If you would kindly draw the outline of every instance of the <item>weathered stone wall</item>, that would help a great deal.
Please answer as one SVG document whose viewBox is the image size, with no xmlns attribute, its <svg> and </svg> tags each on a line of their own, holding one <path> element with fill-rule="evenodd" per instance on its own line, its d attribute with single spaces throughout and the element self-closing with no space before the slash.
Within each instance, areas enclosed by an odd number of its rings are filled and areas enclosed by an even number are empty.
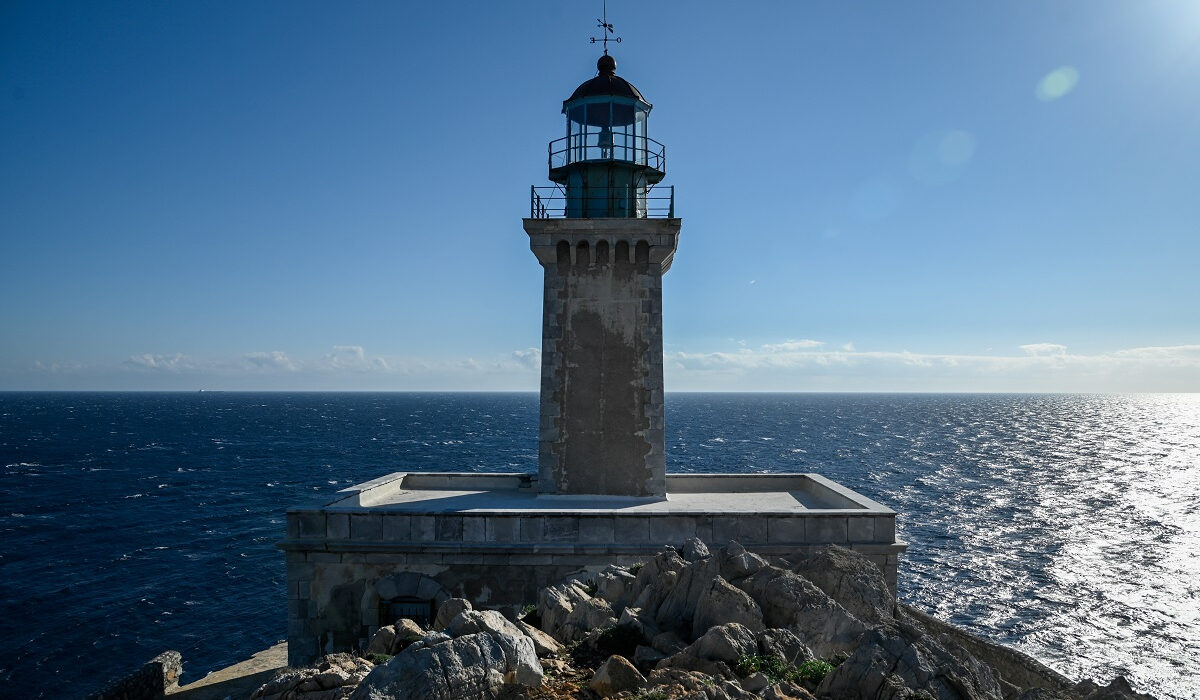
<svg viewBox="0 0 1200 700">
<path fill-rule="evenodd" d="M 665 494 L 665 438 L 662 351 L 662 276 L 670 266 L 676 246 L 680 220 L 598 219 L 534 220 L 525 220 L 533 251 L 544 268 L 542 363 L 539 450 L 540 488 L 549 493 L 661 496 Z"/>
<path fill-rule="evenodd" d="M 693 536 L 715 547 L 736 539 L 766 556 L 795 556 L 835 542 L 864 554 L 879 567 L 894 591 L 897 557 L 905 546 L 895 542 L 895 514 L 804 513 L 792 516 L 743 514 L 701 514 L 689 515 L 556 512 L 550 513 L 417 514 L 360 511 L 336 512 L 315 508 L 291 510 L 288 515 L 287 565 L 289 665 L 305 664 L 321 654 L 360 648 L 379 626 L 393 621 L 379 619 L 379 602 L 402 595 L 438 602 L 448 597 L 467 598 L 477 605 L 512 613 L 536 599 L 537 590 L 581 571 L 596 571 L 610 563 L 629 564 L 650 559 L 664 544 L 678 546 Z"/>
<path fill-rule="evenodd" d="M 152 659 L 136 671 L 122 678 L 113 681 L 101 691 L 88 696 L 88 700 L 160 700 L 164 698 L 166 689 L 171 686 L 176 685 L 182 672 L 182 657 L 178 651 L 166 651 Z"/>
</svg>

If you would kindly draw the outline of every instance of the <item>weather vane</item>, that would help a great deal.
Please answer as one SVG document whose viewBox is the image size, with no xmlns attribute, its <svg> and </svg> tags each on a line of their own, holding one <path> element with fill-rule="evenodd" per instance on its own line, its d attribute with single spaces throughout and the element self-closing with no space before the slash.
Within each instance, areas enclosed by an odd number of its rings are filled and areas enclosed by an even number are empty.
<svg viewBox="0 0 1200 700">
<path fill-rule="evenodd" d="M 616 43 L 621 43 L 621 37 L 614 36 L 610 38 L 608 34 L 615 34 L 613 24 L 607 22 L 606 1 L 605 0 L 602 6 L 603 12 L 603 17 L 597 19 L 597 26 L 601 29 L 602 37 L 598 38 L 592 37 L 590 43 L 602 42 L 604 49 L 604 55 L 608 55 L 607 48 L 607 44 L 610 40 Z"/>
</svg>

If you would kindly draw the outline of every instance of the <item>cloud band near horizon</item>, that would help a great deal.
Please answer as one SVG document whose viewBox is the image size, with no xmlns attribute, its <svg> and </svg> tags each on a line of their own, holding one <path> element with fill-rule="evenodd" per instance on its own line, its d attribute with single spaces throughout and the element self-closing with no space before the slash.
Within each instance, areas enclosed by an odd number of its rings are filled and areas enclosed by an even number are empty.
<svg viewBox="0 0 1200 700">
<path fill-rule="evenodd" d="M 1200 345 L 1145 346 L 1092 354 L 1072 353 L 1066 345 L 1041 342 L 1018 346 L 1012 354 L 915 353 L 905 350 L 860 350 L 850 343 L 831 349 L 822 340 L 789 340 L 728 352 L 673 351 L 663 356 L 667 391 L 1126 392 L 1200 391 Z M 106 364 L 36 362 L 31 368 L 12 368 L 0 374 L 0 388 L 11 390 L 186 390 L 203 388 L 241 390 L 436 390 L 533 391 L 537 390 L 541 350 L 531 347 L 489 357 L 413 357 L 370 354 L 360 345 L 334 345 L 328 353 L 301 359 L 281 350 L 249 351 L 238 357 L 199 358 L 183 353 L 144 353 Z"/>
</svg>

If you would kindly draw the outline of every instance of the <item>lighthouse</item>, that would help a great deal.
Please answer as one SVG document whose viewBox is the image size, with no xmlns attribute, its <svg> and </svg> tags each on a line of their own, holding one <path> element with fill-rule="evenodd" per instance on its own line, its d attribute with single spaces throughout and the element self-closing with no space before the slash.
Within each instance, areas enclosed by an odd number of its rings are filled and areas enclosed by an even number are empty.
<svg viewBox="0 0 1200 700">
<path fill-rule="evenodd" d="M 649 137 L 650 102 L 617 72 L 616 60 L 604 52 L 595 75 L 578 86 L 562 104 L 566 133 L 548 143 L 548 186 L 532 186 L 524 229 L 544 275 L 538 472 L 396 471 L 287 510 L 287 537 L 278 544 L 287 556 L 289 665 L 305 665 L 321 654 L 365 647 L 374 632 L 403 616 L 429 626 L 441 604 L 453 597 L 514 615 L 550 584 L 652 559 L 666 546 L 679 547 L 693 537 L 715 548 L 734 540 L 762 556 L 795 557 L 832 543 L 851 548 L 873 560 L 894 589 L 898 557 L 907 546 L 896 538 L 896 512 L 815 473 L 745 473 L 744 465 L 730 464 L 720 473 L 665 474 L 662 281 L 676 250 L 682 221 L 675 216 L 673 188 L 666 185 L 666 147 Z"/>
<path fill-rule="evenodd" d="M 666 496 L 662 329 L 662 281 L 676 251 L 681 221 L 675 217 L 673 188 L 661 186 L 666 166 L 666 147 L 647 135 L 652 105 L 633 84 L 616 74 L 616 60 L 606 52 L 597 62 L 597 75 L 579 85 L 562 104 L 566 134 L 548 145 L 548 177 L 554 186 L 531 188 L 530 216 L 522 221 L 533 252 L 544 271 L 538 472 L 537 490 L 543 494 L 616 496 L 659 500 Z"/>
</svg>

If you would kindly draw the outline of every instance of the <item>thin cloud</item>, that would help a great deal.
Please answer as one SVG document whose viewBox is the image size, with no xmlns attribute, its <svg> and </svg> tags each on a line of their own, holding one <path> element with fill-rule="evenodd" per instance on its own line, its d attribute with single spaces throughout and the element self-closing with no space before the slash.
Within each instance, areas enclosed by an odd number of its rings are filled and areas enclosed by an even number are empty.
<svg viewBox="0 0 1200 700">
<path fill-rule="evenodd" d="M 762 346 L 765 351 L 770 352 L 789 352 L 820 347 L 824 345 L 824 342 L 810 339 L 804 339 L 798 340 L 790 339 L 783 342 L 774 344 L 766 344 Z"/>
<path fill-rule="evenodd" d="M 289 358 L 287 354 L 282 351 L 271 351 L 269 352 L 255 352 L 247 353 L 243 358 L 253 367 L 265 370 L 280 370 L 294 372 L 300 369 L 300 364 Z"/>
<path fill-rule="evenodd" d="M 849 344 L 838 350 L 799 346 L 794 350 L 780 350 L 789 343 L 766 344 L 759 350 L 702 353 L 676 352 L 665 358 L 669 386 L 679 390 L 799 391 L 804 390 L 954 391 L 1200 391 L 1200 345 L 1150 346 L 1090 354 L 1071 353 L 1064 344 L 1032 343 L 1016 347 L 1020 354 L 991 354 L 919 353 L 908 351 L 857 351 Z"/>
<path fill-rule="evenodd" d="M 124 362 L 125 366 L 143 370 L 176 372 L 195 368 L 193 361 L 188 357 L 179 353 L 168 355 L 146 353 L 131 356 Z"/>
<path fill-rule="evenodd" d="M 516 350 L 512 352 L 511 356 L 519 365 L 529 368 L 540 368 L 541 360 L 541 353 L 540 349 L 531 347 L 521 350 Z"/>
<path fill-rule="evenodd" d="M 1029 355 L 1038 356 L 1065 355 L 1067 350 L 1066 346 L 1060 344 L 1048 343 L 1034 343 L 1019 346 L 1020 349 Z"/>
</svg>

